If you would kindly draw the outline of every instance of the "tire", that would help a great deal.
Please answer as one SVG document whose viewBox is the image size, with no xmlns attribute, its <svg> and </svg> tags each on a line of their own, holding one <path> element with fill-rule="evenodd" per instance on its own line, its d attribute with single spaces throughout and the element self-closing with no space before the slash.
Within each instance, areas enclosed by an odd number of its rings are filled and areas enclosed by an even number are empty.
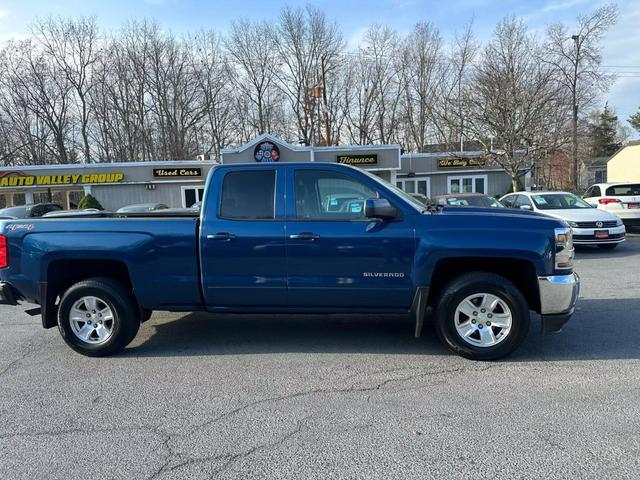
<svg viewBox="0 0 640 480">
<path fill-rule="evenodd" d="M 612 250 L 616 248 L 619 244 L 617 243 L 613 243 L 615 244 L 597 244 L 597 247 L 604 250 Z"/>
<path fill-rule="evenodd" d="M 457 277 L 445 286 L 437 302 L 435 316 L 435 325 L 437 333 L 442 342 L 454 353 L 472 360 L 495 360 L 510 354 L 521 345 L 528 333 L 530 325 L 530 316 L 528 304 L 521 292 L 509 280 L 496 274 L 481 272 L 473 272 Z M 495 306 L 492 310 L 489 305 L 481 305 L 484 300 Z M 462 311 L 468 311 L 469 317 Z M 467 336 L 465 341 L 462 331 Z"/>
<path fill-rule="evenodd" d="M 92 278 L 74 284 L 63 294 L 58 311 L 58 328 L 65 342 L 78 353 L 88 356 L 97 357 L 112 355 L 124 349 L 135 337 L 139 329 L 141 317 L 139 308 L 131 293 L 118 282 L 109 278 Z"/>
</svg>

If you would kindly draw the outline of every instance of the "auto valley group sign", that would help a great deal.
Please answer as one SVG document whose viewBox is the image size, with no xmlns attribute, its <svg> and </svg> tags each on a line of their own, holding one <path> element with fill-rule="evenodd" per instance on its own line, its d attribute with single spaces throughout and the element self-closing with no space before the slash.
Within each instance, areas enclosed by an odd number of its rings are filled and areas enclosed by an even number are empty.
<svg viewBox="0 0 640 480">
<path fill-rule="evenodd" d="M 70 185 L 101 184 L 109 184 L 122 182 L 124 178 L 124 173 L 120 172 L 97 173 L 85 174 L 75 173 L 52 175 L 28 175 L 20 171 L 0 172 L 0 188 L 15 187 L 47 186 Z"/>
</svg>

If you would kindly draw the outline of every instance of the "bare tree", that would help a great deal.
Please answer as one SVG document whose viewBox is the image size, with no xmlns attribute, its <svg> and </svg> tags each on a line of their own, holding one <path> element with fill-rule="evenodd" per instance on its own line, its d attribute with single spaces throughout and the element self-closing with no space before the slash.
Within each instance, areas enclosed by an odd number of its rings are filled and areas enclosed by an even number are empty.
<svg viewBox="0 0 640 480">
<path fill-rule="evenodd" d="M 314 95 L 314 86 L 317 92 L 327 88 L 326 81 L 338 66 L 344 46 L 342 35 L 336 24 L 328 21 L 324 13 L 309 5 L 306 9 L 285 7 L 280 14 L 280 29 L 272 31 L 272 37 L 283 65 L 279 77 L 279 86 L 286 97 L 296 120 L 300 141 L 306 144 L 321 143 L 322 135 L 318 116 L 320 98 Z"/>
<path fill-rule="evenodd" d="M 558 92 L 551 67 L 540 61 L 541 48 L 528 33 L 523 21 L 507 18 L 499 23 L 490 42 L 485 48 L 474 74 L 470 107 L 469 125 L 476 138 L 484 145 L 487 157 L 499 165 L 511 176 L 513 188 L 517 189 L 518 179 L 532 168 L 532 157 L 545 148 L 547 122 L 558 105 Z"/>
<path fill-rule="evenodd" d="M 443 43 L 440 35 L 437 29 L 429 23 L 418 23 L 410 34 L 405 39 L 402 56 L 402 79 L 403 101 L 406 135 L 405 144 L 414 148 L 418 151 L 423 151 L 424 147 L 434 136 L 435 113 L 434 109 L 443 81 L 446 70 L 446 62 L 442 51 Z"/>
<path fill-rule="evenodd" d="M 478 46 L 473 36 L 472 23 L 469 23 L 460 35 L 456 35 L 449 55 L 447 59 L 446 72 L 444 76 L 440 93 L 435 99 L 436 136 L 447 149 L 455 150 L 459 141 L 459 149 L 464 151 L 464 142 L 467 135 L 466 129 L 467 109 L 470 102 L 471 78 L 473 71 L 473 63 L 478 51 Z"/>
<path fill-rule="evenodd" d="M 48 18 L 37 22 L 32 26 L 32 31 L 36 40 L 43 48 L 43 52 L 48 58 L 64 76 L 75 92 L 74 102 L 78 111 L 83 146 L 84 162 L 91 162 L 91 151 L 89 137 L 89 124 L 90 110 L 89 99 L 90 91 L 94 84 L 92 80 L 92 68 L 97 59 L 98 29 L 94 18 L 80 18 L 76 20 Z"/>
<path fill-rule="evenodd" d="M 617 5 L 611 4 L 597 9 L 589 15 L 578 16 L 577 26 L 571 28 L 561 23 L 550 25 L 547 29 L 547 41 L 543 60 L 552 66 L 564 91 L 564 94 L 572 109 L 572 168 L 573 188 L 577 191 L 579 187 L 579 172 L 578 137 L 579 115 L 593 106 L 593 102 L 611 85 L 612 77 L 602 72 L 600 68 L 602 61 L 601 51 L 602 47 L 601 42 L 608 29 L 616 23 L 618 14 Z"/>
<path fill-rule="evenodd" d="M 267 33 L 273 28 L 266 22 L 251 22 L 244 19 L 233 23 L 226 44 L 227 49 L 230 55 L 234 60 L 237 67 L 235 83 L 255 107 L 255 118 L 253 122 L 258 134 L 266 133 L 269 123 L 267 112 L 269 108 L 269 96 L 276 78 L 278 62 L 272 36 Z"/>
</svg>

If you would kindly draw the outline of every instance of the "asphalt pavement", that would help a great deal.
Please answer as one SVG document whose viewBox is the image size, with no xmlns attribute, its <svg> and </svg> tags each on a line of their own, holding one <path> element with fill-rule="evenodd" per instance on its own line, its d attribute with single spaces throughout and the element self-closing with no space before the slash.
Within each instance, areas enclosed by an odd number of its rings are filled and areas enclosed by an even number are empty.
<svg viewBox="0 0 640 480">
<path fill-rule="evenodd" d="M 578 310 L 561 335 L 541 336 L 536 315 L 524 346 L 508 359 L 487 363 L 469 361 L 448 353 L 427 328 L 423 339 L 413 339 L 411 320 L 391 317 L 225 316 L 155 314 L 124 354 L 104 359 L 85 358 L 68 349 L 55 330 L 42 330 L 39 318 L 26 315 L 21 307 L 0 307 L 0 479 L 389 479 L 640 478 L 640 236 L 635 235 L 613 252 L 587 248 L 577 252 L 577 270 L 583 280 Z"/>
</svg>

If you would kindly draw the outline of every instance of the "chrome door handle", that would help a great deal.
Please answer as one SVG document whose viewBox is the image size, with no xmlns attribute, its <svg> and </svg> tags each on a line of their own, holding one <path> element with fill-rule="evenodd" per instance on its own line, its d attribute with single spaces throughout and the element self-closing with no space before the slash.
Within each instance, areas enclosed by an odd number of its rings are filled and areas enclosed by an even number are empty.
<svg viewBox="0 0 640 480">
<path fill-rule="evenodd" d="M 232 239 L 236 238 L 236 235 L 226 232 L 220 232 L 215 234 L 210 234 L 205 237 L 209 240 L 220 240 L 229 241 Z"/>
<path fill-rule="evenodd" d="M 318 239 L 321 237 L 317 234 L 312 233 L 308 232 L 302 232 L 304 233 L 297 234 L 293 234 L 289 235 L 290 240 L 291 239 L 302 240 L 313 240 Z"/>
</svg>

